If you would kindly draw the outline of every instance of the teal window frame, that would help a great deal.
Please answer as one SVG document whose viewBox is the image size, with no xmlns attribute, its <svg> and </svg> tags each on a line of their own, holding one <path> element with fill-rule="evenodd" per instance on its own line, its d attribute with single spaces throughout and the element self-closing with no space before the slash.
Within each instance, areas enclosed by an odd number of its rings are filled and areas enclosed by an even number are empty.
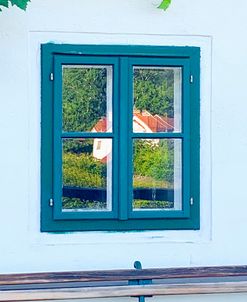
<svg viewBox="0 0 247 302">
<path fill-rule="evenodd" d="M 87 231 L 91 230 L 100 231 L 157 230 L 171 229 L 176 230 L 200 228 L 200 48 L 196 47 L 101 45 L 74 45 L 49 43 L 41 45 L 41 232 Z M 89 212 L 62 212 L 61 193 L 62 167 L 62 138 L 76 138 L 80 137 L 92 137 L 113 138 L 113 178 L 112 186 L 113 206 L 112 211 Z M 174 210 L 164 211 L 160 210 L 132 211 L 132 142 L 133 138 L 178 138 L 182 140 L 182 182 L 183 186 L 182 211 Z M 108 133 L 62 132 L 62 64 L 100 64 L 113 66 L 113 133 Z M 144 65 L 182 67 L 182 131 L 178 133 L 132 133 L 132 116 L 133 66 L 146 66 Z"/>
</svg>

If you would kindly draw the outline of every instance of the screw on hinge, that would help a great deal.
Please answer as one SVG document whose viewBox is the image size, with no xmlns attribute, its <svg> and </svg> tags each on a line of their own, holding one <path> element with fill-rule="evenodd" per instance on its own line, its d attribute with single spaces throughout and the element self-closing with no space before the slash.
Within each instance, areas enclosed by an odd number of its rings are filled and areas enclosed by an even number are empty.
<svg viewBox="0 0 247 302">
<path fill-rule="evenodd" d="M 50 80 L 53 81 L 54 79 L 54 74 L 52 73 L 50 73 Z"/>
<path fill-rule="evenodd" d="M 193 205 L 194 204 L 194 200 L 192 196 L 190 199 L 190 205 Z"/>
<path fill-rule="evenodd" d="M 54 204 L 54 203 L 52 198 L 50 198 L 49 200 L 49 204 L 52 208 Z"/>
<path fill-rule="evenodd" d="M 193 83 L 194 80 L 193 75 L 190 75 L 190 83 Z"/>
</svg>

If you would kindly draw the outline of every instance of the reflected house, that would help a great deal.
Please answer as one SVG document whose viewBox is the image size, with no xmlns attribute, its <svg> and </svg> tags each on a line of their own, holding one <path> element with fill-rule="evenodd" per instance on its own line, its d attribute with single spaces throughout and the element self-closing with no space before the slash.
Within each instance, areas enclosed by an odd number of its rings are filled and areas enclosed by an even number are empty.
<svg viewBox="0 0 247 302">
<path fill-rule="evenodd" d="M 173 132 L 174 127 L 174 123 L 173 118 L 165 117 L 166 116 L 161 116 L 157 114 L 153 115 L 147 111 L 146 110 L 142 111 L 136 111 L 138 110 L 134 111 L 133 120 L 133 132 L 145 133 L 145 132 L 149 133 L 162 132 Z"/>
<path fill-rule="evenodd" d="M 96 138 L 94 139 L 93 148 L 93 157 L 99 160 L 104 163 L 106 163 L 107 161 L 107 156 L 111 153 L 112 147 L 112 140 L 107 138 Z M 96 124 L 93 128 L 91 132 L 110 132 L 112 131 L 112 127 L 111 123 L 108 122 L 106 117 L 102 117 Z M 108 163 L 110 159 L 108 157 L 108 161 Z"/>
<path fill-rule="evenodd" d="M 144 133 L 167 132 L 173 132 L 174 128 L 174 119 L 165 116 L 161 116 L 157 114 L 153 115 L 146 110 L 142 111 L 135 110 L 133 116 L 133 132 Z M 103 138 L 105 139 L 99 138 L 95 138 L 93 146 L 93 157 L 103 162 L 106 162 L 108 156 L 111 152 L 111 139 Z M 112 124 L 107 122 L 107 118 L 103 117 L 96 123 L 91 132 L 112 132 Z M 157 144 L 159 141 L 157 138 Z"/>
</svg>

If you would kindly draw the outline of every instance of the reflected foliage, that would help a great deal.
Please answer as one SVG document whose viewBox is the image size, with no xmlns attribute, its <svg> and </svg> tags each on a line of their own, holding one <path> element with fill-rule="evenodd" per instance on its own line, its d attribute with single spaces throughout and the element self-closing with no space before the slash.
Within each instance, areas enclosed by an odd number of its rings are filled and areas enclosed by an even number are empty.
<svg viewBox="0 0 247 302">
<path fill-rule="evenodd" d="M 156 208 L 162 209 L 173 208 L 174 204 L 173 202 L 168 201 L 150 200 L 141 200 L 135 199 L 133 203 L 134 210 L 135 209 L 158 209 Z"/>
<path fill-rule="evenodd" d="M 106 165 L 95 159 L 91 155 L 87 154 L 81 154 L 65 153 L 63 157 L 63 183 L 65 186 L 86 187 L 92 187 L 90 188 L 99 187 L 105 187 L 106 183 Z"/>
<path fill-rule="evenodd" d="M 64 141 L 63 148 L 63 186 L 66 186 L 82 188 L 106 188 L 106 164 L 94 158 L 92 153 L 93 151 L 93 139 L 77 140 L 79 139 L 68 139 Z M 106 202 L 98 202 L 94 200 L 91 200 L 75 198 L 63 197 L 63 209 L 77 209 L 81 208 L 96 209 L 106 208 Z"/>
<path fill-rule="evenodd" d="M 63 131 L 91 131 L 93 127 L 102 116 L 105 116 L 106 110 L 106 68 L 72 68 L 64 67 L 63 70 Z"/>
<path fill-rule="evenodd" d="M 82 141 L 77 139 L 73 139 L 75 140 L 70 139 L 69 141 L 69 138 L 63 146 L 64 155 L 66 156 L 66 153 L 70 153 L 79 155 L 83 153 L 86 154 L 91 154 L 93 151 L 93 140 L 91 139 L 84 140 L 82 144 Z"/>
<path fill-rule="evenodd" d="M 174 147 L 173 142 L 165 139 L 155 140 L 148 140 L 140 139 L 134 141 L 134 173 L 135 177 L 145 177 L 149 183 L 150 179 L 153 183 L 158 185 L 165 182 L 168 185 L 173 183 L 174 163 Z"/>
<path fill-rule="evenodd" d="M 172 140 L 170 141 L 166 139 L 156 139 L 152 140 L 136 139 L 134 142 L 134 159 L 133 157 L 134 175 L 133 184 L 134 188 L 167 189 L 173 189 L 174 173 L 174 144 Z M 143 200 L 135 199 L 133 201 L 133 207 L 136 209 L 143 209 L 172 208 L 174 203 L 170 201 L 166 200 L 165 196 L 156 197 L 155 190 L 152 195 L 152 200 L 148 200 L 142 199 Z"/>
<path fill-rule="evenodd" d="M 173 101 L 174 95 L 174 71 L 167 69 L 151 69 L 135 68 L 134 73 L 134 105 L 135 109 L 142 111 L 146 110 L 152 114 L 158 114 L 164 116 L 173 117 L 174 115 Z"/>
<path fill-rule="evenodd" d="M 92 200 L 88 200 L 76 198 L 73 198 L 63 197 L 63 209 L 95 209 L 99 210 L 102 209 L 102 210 L 106 208 L 106 202 L 99 202 Z"/>
</svg>

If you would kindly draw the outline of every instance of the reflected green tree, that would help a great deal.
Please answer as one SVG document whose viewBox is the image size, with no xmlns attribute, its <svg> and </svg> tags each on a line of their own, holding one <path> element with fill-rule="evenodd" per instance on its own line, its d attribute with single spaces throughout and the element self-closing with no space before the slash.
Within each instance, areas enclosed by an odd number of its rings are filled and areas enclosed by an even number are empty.
<svg viewBox="0 0 247 302">
<path fill-rule="evenodd" d="M 88 139 L 84 140 L 78 139 L 66 139 L 63 144 L 63 186 L 67 187 L 84 188 L 102 188 L 102 189 L 106 187 L 106 176 L 107 172 L 106 164 L 94 158 L 92 154 L 93 148 L 93 139 Z M 63 197 L 63 208 L 68 209 L 84 208 L 93 209 L 100 209 L 106 207 L 106 202 L 98 202 L 94 200 L 83 199 L 67 197 Z"/>
<path fill-rule="evenodd" d="M 104 116 L 106 112 L 106 68 L 69 68 L 63 67 L 63 131 L 90 131 L 100 118 Z"/>
<path fill-rule="evenodd" d="M 165 139 L 161 140 L 146 140 L 140 139 L 134 141 L 134 156 L 133 160 L 134 166 L 134 177 L 135 175 L 134 184 L 135 187 L 171 187 L 173 182 L 174 166 L 174 146 L 173 142 Z"/>
<path fill-rule="evenodd" d="M 174 71 L 171 69 L 152 69 L 136 68 L 134 71 L 134 105 L 135 109 L 142 111 L 146 110 L 153 114 L 158 114 L 164 116 L 173 117 L 174 111 L 173 105 L 174 101 Z"/>
</svg>

